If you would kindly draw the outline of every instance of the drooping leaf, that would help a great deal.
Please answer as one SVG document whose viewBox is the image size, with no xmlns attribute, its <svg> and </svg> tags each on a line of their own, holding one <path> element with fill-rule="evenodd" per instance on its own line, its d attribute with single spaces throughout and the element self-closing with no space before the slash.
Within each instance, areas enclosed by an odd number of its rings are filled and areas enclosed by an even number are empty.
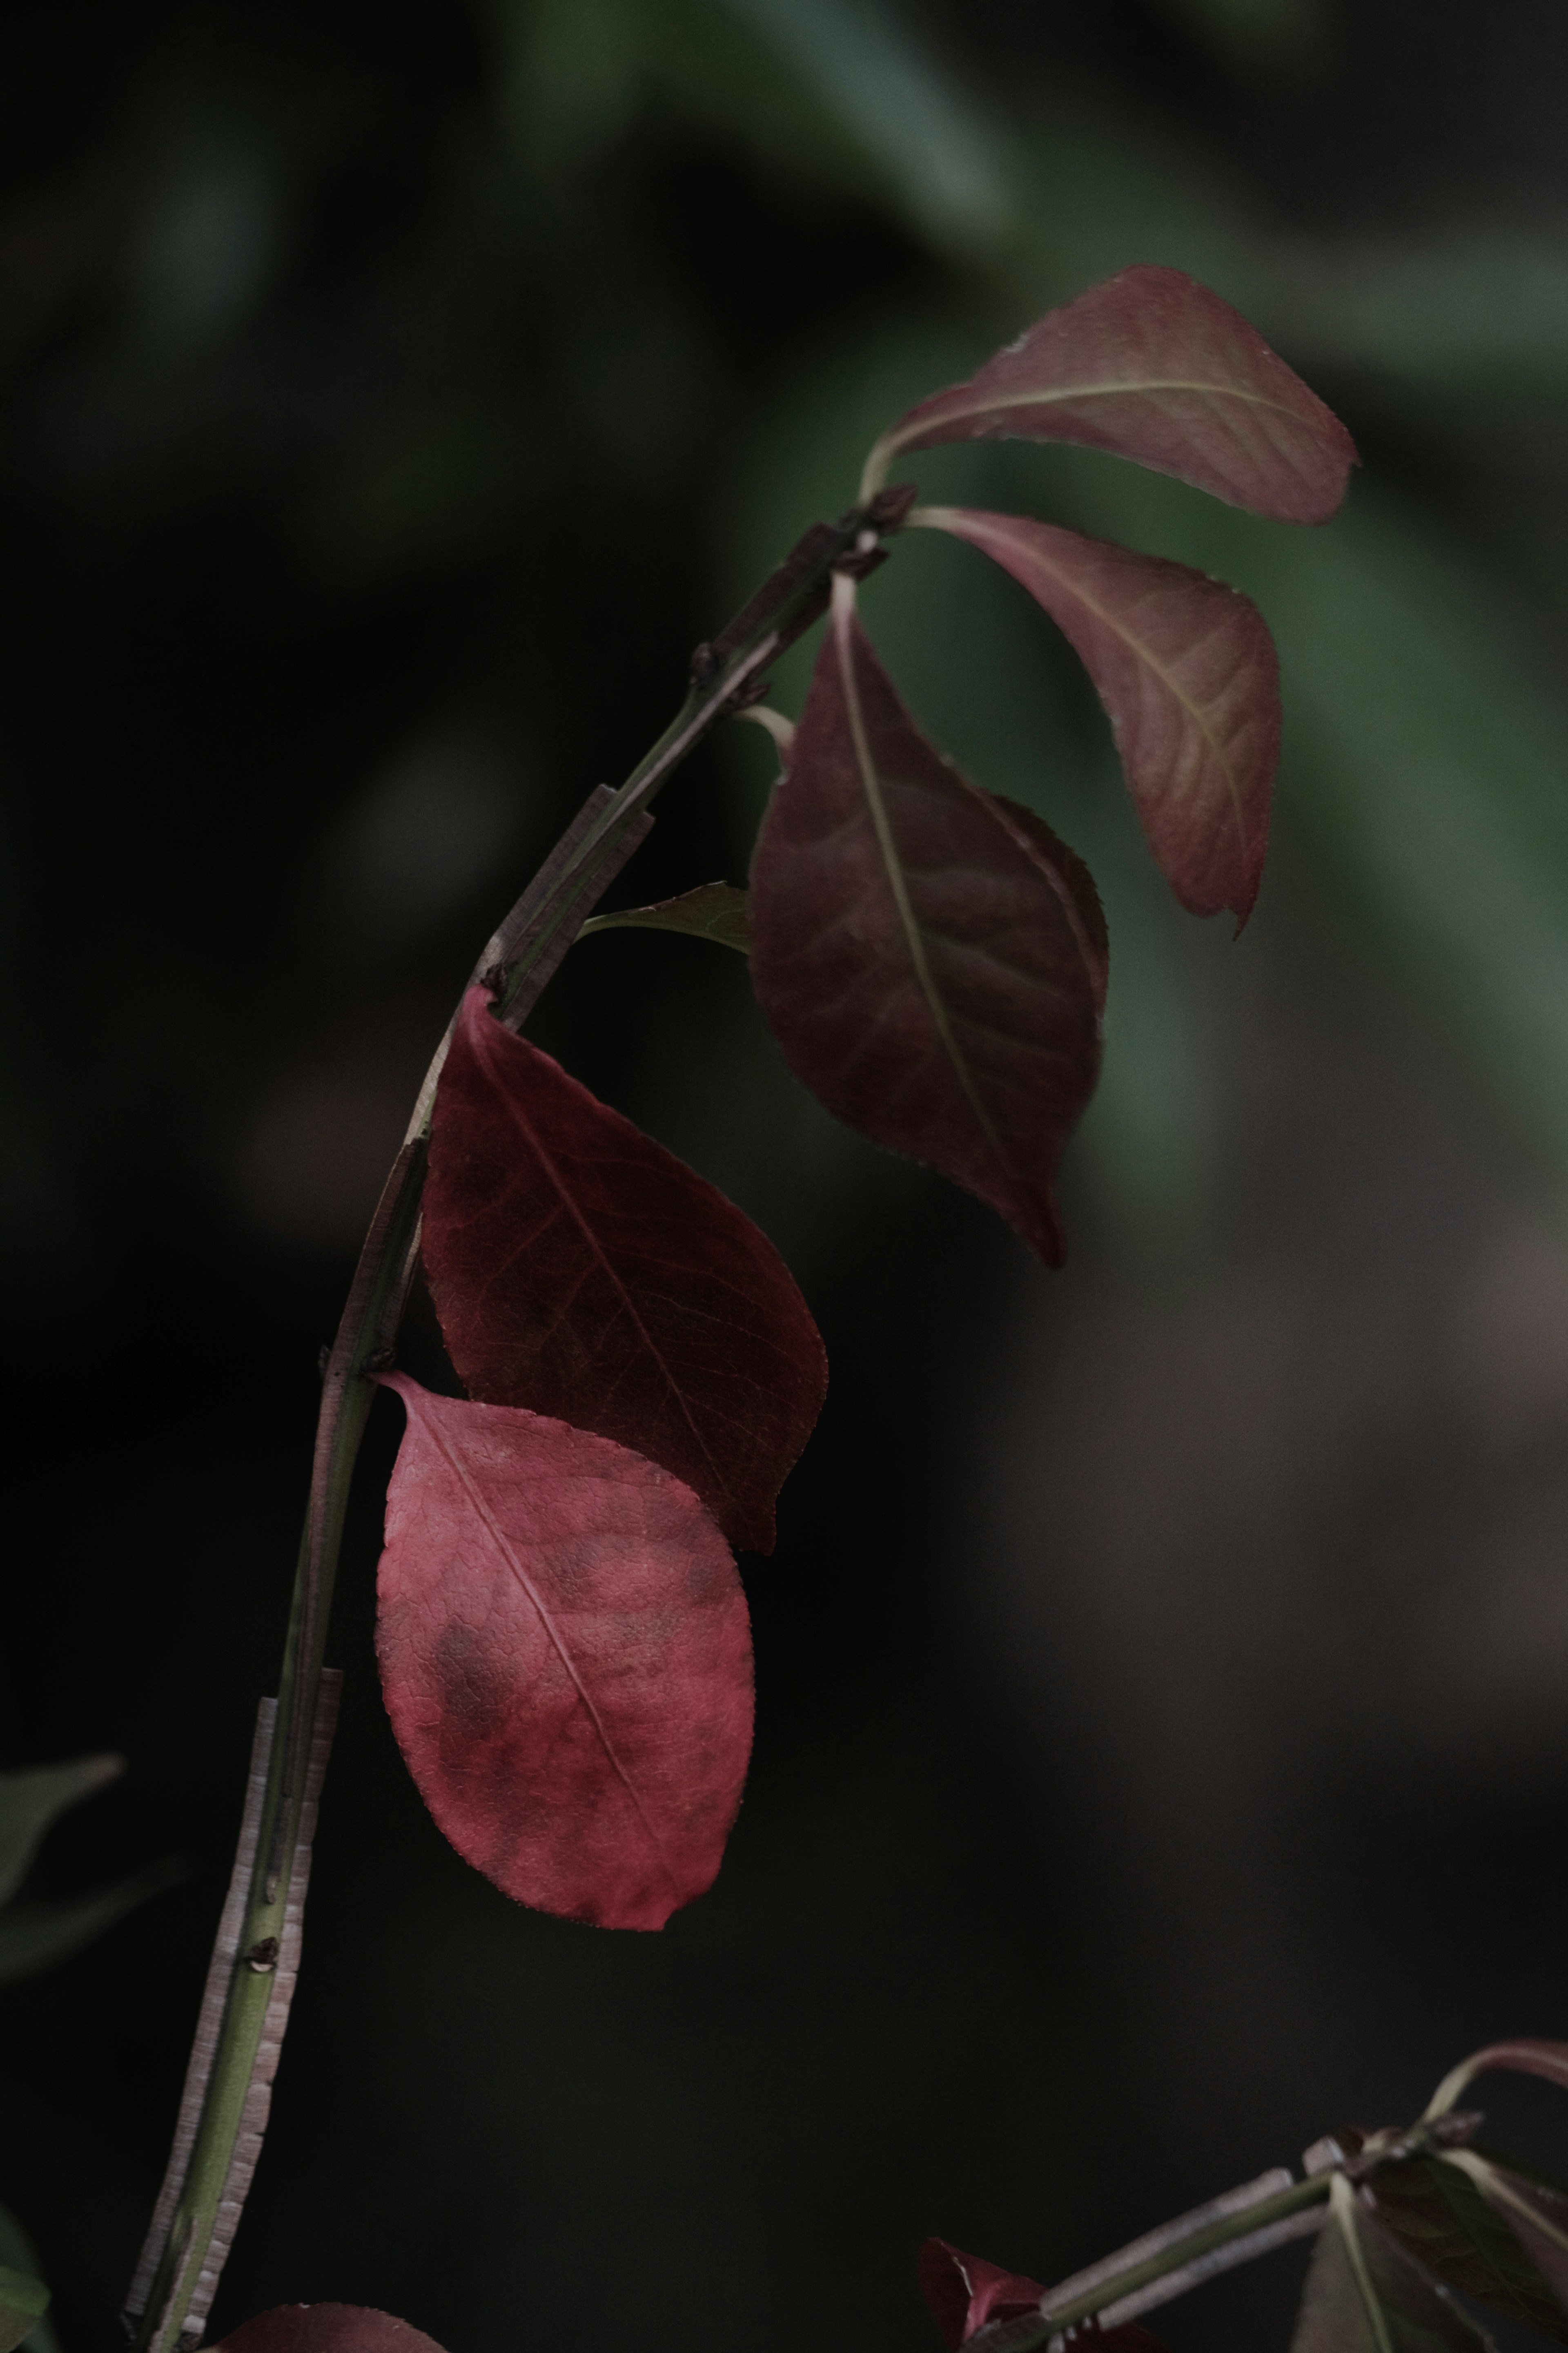
<svg viewBox="0 0 1568 2353">
<path fill-rule="evenodd" d="M 0 2265 L 0 2353 L 13 2353 L 34 2330 L 51 2303 L 50 2292 L 41 2282 L 24 2272 Z"/>
<path fill-rule="evenodd" d="M 772 1550 L 775 1495 L 816 1422 L 827 1382 L 825 1353 L 810 1315 L 783 1261 L 755 1226 L 711 1186 L 489 1015 L 483 990 L 467 996 L 437 1092 L 426 1197 L 423 1254 L 449 1354 L 470 1395 L 484 1402 L 550 1412 L 647 1456 L 695 1490 L 736 1546 Z"/>
<path fill-rule="evenodd" d="M 708 939 L 749 955 L 751 944 L 748 894 L 744 890 L 721 881 L 695 888 L 669 900 L 641 907 L 595 915 L 582 925 L 582 935 L 614 928 L 631 927 L 668 930 Z"/>
<path fill-rule="evenodd" d="M 63 1961 L 97 1938 L 140 1905 L 184 1877 L 184 1865 L 172 1859 L 140 1871 L 111 1888 L 75 1898 L 23 1900 L 0 1910 L 0 1988 L 17 1982 Z"/>
<path fill-rule="evenodd" d="M 1322 522 L 1339 507 L 1356 450 L 1345 427 L 1229 303 L 1177 269 L 1141 264 L 1127 269 L 1036 323 L 969 380 L 920 402 L 880 438 L 866 464 L 862 498 L 880 488 L 896 456 L 954 440 L 1004 438 L 1073 442 L 1123 456 L 1263 515 L 1291 522 Z"/>
<path fill-rule="evenodd" d="M 1280 712 L 1278 659 L 1266 622 L 1247 596 L 1188 567 L 1024 518 L 952 508 L 916 509 L 910 521 L 944 530 L 983 550 L 1030 592 L 1062 630 L 1085 664 L 1110 719 L 1127 782 L 1153 854 L 1184 907 L 1205 917 L 1228 907 L 1245 923 L 1256 896 L 1267 847 L 1269 801 L 1279 751 Z"/>
<path fill-rule="evenodd" d="M 405 1377 L 387 1376 L 408 1417 L 387 1497 L 385 1546 L 379 1568 L 377 1649 L 388 1711 L 402 1753 L 437 1825 L 458 1851 L 511 1896 L 543 1910 L 610 1926 L 656 1928 L 712 1882 L 740 1798 L 750 1746 L 752 1708 L 750 1634 L 744 1597 L 728 1547 L 694 1493 L 668 1472 L 611 1440 L 527 1411 L 437 1398 Z"/>
<path fill-rule="evenodd" d="M 1489 2341 L 1436 2282 L 1381 2228 L 1342 2173 L 1332 2182 L 1330 2210 L 1310 2268 L 1290 2353 L 1489 2353 Z"/>
<path fill-rule="evenodd" d="M 36 2280 L 43 2271 L 36 2247 L 16 2215 L 6 2208 L 0 2205 L 0 2265 Z M 37 2319 L 20 2341 L 27 2353 L 60 2353 L 58 2338 L 48 2317 Z"/>
<path fill-rule="evenodd" d="M 44 1834 L 58 1816 L 118 1777 L 123 1769 L 123 1759 L 114 1755 L 96 1755 L 60 1764 L 31 1767 L 0 1774 L 0 1905 L 8 1902 L 24 1880 Z"/>
<path fill-rule="evenodd" d="M 917 2281 L 951 2353 L 979 2327 L 992 2319 L 1039 2311 L 1044 2290 L 1038 2283 L 968 2254 L 934 2237 L 923 2242 L 917 2262 Z"/>
<path fill-rule="evenodd" d="M 1447 2158 L 1423 2157 L 1377 2169 L 1367 2187 L 1379 2220 L 1405 2249 L 1448 2284 L 1545 2332 L 1568 2342 L 1568 2315 L 1517 2232 L 1462 2166 Z M 1568 2200 L 1558 2200 L 1567 2216 Z"/>
<path fill-rule="evenodd" d="M 1428 2118 L 1447 2113 L 1468 2086 L 1480 2073 L 1492 2070 L 1531 2073 L 1568 2090 L 1568 2043 L 1534 2038 L 1518 2038 L 1485 2047 L 1457 2066 L 1442 2082 L 1425 2113 Z"/>
<path fill-rule="evenodd" d="M 216 2353 L 442 2353 L 435 2340 L 405 2322 L 377 2310 L 336 2303 L 283 2306 L 256 2316 L 228 2334 Z"/>
<path fill-rule="evenodd" d="M 852 583 L 840 577 L 786 778 L 773 792 L 752 864 L 753 987 L 791 1070 L 838 1116 L 877 1142 L 929 1163 L 994 1206 L 1050 1265 L 1063 1257 L 1052 1183 L 1062 1149 L 1096 1082 L 1107 961 L 1103 920 L 1086 869 L 1033 813 L 975 788 L 941 756 L 903 706 L 856 620 Z"/>
<path fill-rule="evenodd" d="M 1489 2152 L 1470 2148 L 1447 2153 L 1444 2166 L 1465 2175 L 1509 2227 L 1550 2290 L 1559 2312 L 1556 2321 L 1541 2324 L 1561 2337 L 1568 2335 L 1562 2317 L 1568 2313 L 1568 2188 L 1539 2177 L 1513 2161 L 1504 2161 Z"/>
</svg>

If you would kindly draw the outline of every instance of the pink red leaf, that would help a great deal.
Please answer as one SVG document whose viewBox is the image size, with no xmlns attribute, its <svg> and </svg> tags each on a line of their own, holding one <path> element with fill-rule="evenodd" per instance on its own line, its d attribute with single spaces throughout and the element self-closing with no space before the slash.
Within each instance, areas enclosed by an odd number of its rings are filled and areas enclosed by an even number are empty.
<svg viewBox="0 0 1568 2353">
<path fill-rule="evenodd" d="M 728 1547 L 692 1492 L 664 1471 L 608 1440 L 522 1410 L 444 1398 L 397 1375 L 384 1382 L 403 1398 L 408 1423 L 387 1493 L 386 1540 L 378 1575 L 377 1650 L 387 1708 L 402 1753 L 435 1820 L 454 1847 L 509 1894 L 540 1909 L 610 1926 L 656 1928 L 712 1882 L 740 1798 L 750 1746 L 752 1710 L 750 1635 L 744 1598 Z"/>
<path fill-rule="evenodd" d="M 831 1111 L 877 1142 L 931 1164 L 998 1209 L 1050 1265 L 1063 1255 L 1052 1184 L 1061 1152 L 1096 1083 L 1106 971 L 1104 923 L 1088 871 L 1032 813 L 975 788 L 942 757 L 902 705 L 856 620 L 852 583 L 841 576 L 785 779 L 776 789 L 759 838 L 752 871 L 753 986 L 789 1066 Z"/>
<path fill-rule="evenodd" d="M 868 500 L 884 483 L 892 459 L 904 453 L 955 440 L 1004 438 L 1070 442 L 1111 452 L 1175 477 L 1259 514 L 1291 522 L 1322 522 L 1342 501 L 1355 447 L 1344 427 L 1228 302 L 1178 270 L 1142 264 L 1122 271 L 1035 324 L 968 381 L 921 402 L 884 434 L 868 461 L 861 497 Z"/>
<path fill-rule="evenodd" d="M 755 1226 L 711 1186 L 489 1015 L 482 988 L 466 996 L 436 1099 L 425 1207 L 423 1254 L 448 1352 L 469 1393 L 483 1402 L 544 1410 L 647 1455 L 695 1490 L 736 1546 L 772 1550 L 774 1498 L 821 1410 L 826 1363 L 814 1323 L 783 1261 Z"/>
<path fill-rule="evenodd" d="M 923 2242 L 917 2263 L 917 2280 L 951 2353 L 954 2352 L 976 2329 L 990 2321 L 1039 2311 L 1044 2291 L 1038 2283 L 965 2253 L 935 2237 Z"/>
<path fill-rule="evenodd" d="M 279 2306 L 247 2322 L 224 2338 L 216 2353 L 442 2353 L 433 2339 L 405 2322 L 373 2309 L 335 2303 Z"/>
<path fill-rule="evenodd" d="M 1187 567 L 1023 518 L 962 509 L 917 509 L 911 521 L 944 530 L 981 548 L 1030 592 L 1062 630 L 1084 662 L 1110 716 L 1126 778 L 1154 856 L 1182 903 L 1196 915 L 1211 915 L 1228 906 L 1244 922 L 1256 897 L 1267 845 L 1269 799 L 1279 751 L 1280 716 L 1278 660 L 1267 624 L 1247 596 Z"/>
</svg>

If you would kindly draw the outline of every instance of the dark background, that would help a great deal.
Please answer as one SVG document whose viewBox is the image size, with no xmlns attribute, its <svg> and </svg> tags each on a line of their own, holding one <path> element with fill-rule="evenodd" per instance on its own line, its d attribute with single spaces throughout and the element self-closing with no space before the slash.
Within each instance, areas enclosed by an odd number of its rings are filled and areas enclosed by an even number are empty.
<svg viewBox="0 0 1568 2353">
<path fill-rule="evenodd" d="M 518 1911 L 447 1851 L 400 1767 L 369 1649 L 379 1500 L 398 1417 L 377 1409 L 331 1649 L 348 1674 L 299 1991 L 267 2148 L 213 2332 L 277 2302 L 339 2298 L 397 2311 L 458 2353 L 524 2344 L 934 2347 L 912 2265 L 928 2231 L 1048 2280 L 1346 2120 L 1403 2120 L 1463 2052 L 1502 2032 L 1563 2033 L 1568 1834 L 1568 699 L 1562 548 L 1568 511 L 1568 18 L 1553 5 L 993 0 L 397 0 L 191 7 L 11 0 L 0 19 L 0 732 L 8 1485 L 0 1764 L 120 1748 L 128 1775 L 55 1832 L 34 1884 L 61 1896 L 176 1852 L 190 1875 L 59 1970 L 0 1996 L 0 2192 L 37 2236 L 68 2353 L 107 2347 L 163 2165 L 260 1693 L 273 1689 L 316 1400 L 315 1362 L 414 1089 L 478 944 L 589 786 L 622 776 L 678 702 L 687 658 L 811 519 L 843 508 L 875 431 L 1054 302 L 1133 259 L 1184 265 L 1239 303 L 1350 421 L 1366 460 L 1342 520 L 1315 534 L 1254 522 L 1110 460 L 1045 450 L 936 453 L 911 472 L 1215 568 L 1259 597 L 1281 641 L 1289 735 L 1271 875 L 1242 944 L 1180 915 L 1143 858 L 1092 698 L 1037 617 L 959 548 L 911 543 L 867 591 L 868 618 L 918 711 L 981 782 L 1031 800 L 1091 860 L 1109 905 L 1115 971 L 1105 1088 L 1070 1158 L 1068 1270 L 1050 1279 L 979 1208 L 839 1132 L 783 1075 L 736 958 L 692 942 L 623 934 L 584 943 L 542 1004 L 533 1034 L 742 1201 L 787 1252 L 826 1335 L 835 1386 L 768 1563 L 752 1563 L 761 1725 L 749 1796 L 716 1889 L 657 1938 L 607 1936 Z M 621 889 L 633 901 L 742 870 L 770 768 L 761 733 L 738 728 L 691 765 Z M 1162 2316 L 1178 2353 L 1235 2337 L 1283 2345 L 1300 2257 L 1287 2254 Z M 1502 2090 L 1494 2128 L 1563 2163 L 1549 2095 Z"/>
</svg>

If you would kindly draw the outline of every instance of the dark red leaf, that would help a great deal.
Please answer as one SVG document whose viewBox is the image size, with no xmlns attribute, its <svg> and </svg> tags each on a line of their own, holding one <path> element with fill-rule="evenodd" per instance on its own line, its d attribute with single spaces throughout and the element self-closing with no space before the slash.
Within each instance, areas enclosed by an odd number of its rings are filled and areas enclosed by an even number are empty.
<svg viewBox="0 0 1568 2353">
<path fill-rule="evenodd" d="M 1104 922 L 1086 869 L 1033 813 L 975 788 L 940 755 L 902 705 L 855 618 L 853 583 L 841 576 L 784 782 L 774 790 L 752 868 L 752 977 L 761 1006 L 792 1070 L 837 1115 L 877 1142 L 930 1163 L 997 1208 L 1050 1265 L 1063 1257 L 1053 1187 L 1058 1160 L 1097 1080 L 1106 969 Z"/>
<path fill-rule="evenodd" d="M 1562 2338 L 1568 2336 L 1568 2189 L 1535 2177 L 1516 2166 L 1474 2149 L 1450 2152 L 1445 2163 L 1468 2177 L 1517 2238 L 1527 2257 L 1548 2287 L 1559 2316 L 1557 2323 L 1541 2322 Z"/>
<path fill-rule="evenodd" d="M 1568 2315 L 1526 2242 L 1517 2217 L 1488 2185 L 1494 2179 L 1503 2185 L 1503 2194 L 1531 2187 L 1461 2152 L 1458 2157 L 1423 2157 L 1377 2169 L 1366 2190 L 1380 2221 L 1405 2248 L 1448 2284 L 1558 2338 L 1568 2340 Z M 1562 2270 L 1568 2274 L 1567 2242 L 1559 2258 Z M 1568 2200 L 1556 2198 L 1560 2216 L 1568 2214 Z"/>
<path fill-rule="evenodd" d="M 224 2338 L 216 2353 L 442 2353 L 435 2340 L 405 2322 L 373 2309 L 335 2303 L 279 2306 L 247 2322 Z"/>
<path fill-rule="evenodd" d="M 1491 2353 L 1489 2342 L 1445 2289 L 1382 2228 L 1342 2173 L 1332 2179 L 1331 2212 L 1319 2238 L 1308 2275 L 1291 2353 Z"/>
<path fill-rule="evenodd" d="M 807 1308 L 781 1259 L 759 1229 L 711 1186 L 489 1015 L 483 989 L 466 996 L 436 1098 L 421 1248 L 447 1349 L 469 1394 L 485 1402 L 549 1411 L 649 1457 L 695 1490 L 736 1546 L 772 1550 L 775 1495 L 816 1422 L 826 1385 L 826 1359 Z"/>
<path fill-rule="evenodd" d="M 984 551 L 1036 597 L 1083 659 L 1110 716 L 1126 778 L 1155 858 L 1184 907 L 1204 917 L 1228 906 L 1243 923 L 1255 900 L 1267 847 L 1269 799 L 1279 751 L 1280 714 L 1278 660 L 1267 624 L 1247 596 L 1182 565 L 1138 554 L 1039 522 L 962 509 L 917 509 L 910 521 L 945 530 Z"/>
<path fill-rule="evenodd" d="M 729 1549 L 693 1493 L 666 1472 L 608 1440 L 522 1410 L 444 1398 L 393 1375 L 409 1419 L 387 1493 L 386 1540 L 379 1569 L 377 1648 L 388 1712 L 404 1757 L 437 1825 L 458 1851 L 511 1896 L 546 1911 L 611 1926 L 655 1928 L 711 1883 L 741 1797 L 752 1726 L 751 1646 L 745 1601 Z"/>
<path fill-rule="evenodd" d="M 917 2261 L 917 2280 L 951 2353 L 985 2322 L 1037 2311 L 1044 2292 L 1039 2284 L 962 2252 L 935 2237 L 924 2242 Z"/>
<path fill-rule="evenodd" d="M 1344 427 L 1228 302 L 1176 269 L 1142 264 L 1122 271 L 1035 324 L 968 381 L 922 400 L 883 436 L 868 459 L 862 500 L 879 490 L 896 456 L 953 440 L 1007 438 L 1076 443 L 1121 455 L 1264 515 L 1290 522 L 1322 522 L 1338 508 L 1356 450 Z"/>
</svg>

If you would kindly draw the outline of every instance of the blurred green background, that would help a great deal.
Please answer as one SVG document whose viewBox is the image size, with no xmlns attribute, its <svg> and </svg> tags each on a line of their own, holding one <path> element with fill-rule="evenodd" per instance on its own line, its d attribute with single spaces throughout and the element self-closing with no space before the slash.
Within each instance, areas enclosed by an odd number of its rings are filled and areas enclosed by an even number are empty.
<svg viewBox="0 0 1568 2353">
<path fill-rule="evenodd" d="M 369 1651 L 379 1496 L 397 1417 L 374 1426 L 331 1655 L 348 1671 L 298 2000 L 258 2182 L 214 2316 L 216 2334 L 274 2302 L 336 2298 L 391 2308 L 460 2353 L 525 2344 L 934 2347 L 912 2264 L 928 2231 L 1048 2280 L 1352 2116 L 1402 2119 L 1462 2052 L 1502 2031 L 1567 2031 L 1561 1857 L 1568 1841 L 1568 698 L 1562 543 L 1568 515 L 1568 17 L 1542 0 L 1417 7 L 1413 0 L 416 0 L 12 1 L 0 20 L 0 652 L 7 1425 L 13 1442 L 0 1766 L 121 1748 L 129 1775 L 54 1833 L 33 1883 L 60 1898 L 177 1850 L 192 1874 L 64 1968 L 0 1995 L 0 2193 L 38 2242 L 67 2353 L 107 2346 L 160 2174 L 237 1817 L 256 1697 L 272 1688 L 315 1408 L 315 1362 L 418 1077 L 479 942 L 590 786 L 623 775 L 679 701 L 687 659 L 810 521 L 845 507 L 876 430 L 1055 302 L 1131 260 L 1180 264 L 1238 303 L 1352 427 L 1365 460 L 1342 518 L 1319 533 L 1258 523 L 1108 459 L 1014 448 L 933 453 L 907 469 L 930 493 L 1015 506 L 1214 569 L 1258 598 L 1280 641 L 1288 727 L 1273 863 L 1243 942 L 1180 914 L 1143 855 L 1092 695 L 1037 612 L 968 550 L 918 534 L 867 588 L 868 622 L 915 709 L 979 782 L 1030 801 L 1091 861 L 1108 906 L 1114 963 L 1105 1084 L 1068 1166 L 1069 1268 L 1049 1279 L 976 1207 L 839 1132 L 782 1073 L 736 958 L 690 941 L 616 933 L 584 943 L 543 1000 L 533 1034 L 742 1202 L 787 1252 L 828 1338 L 835 1387 L 752 1591 L 762 1715 L 752 1788 L 717 1888 L 657 1939 L 608 1937 L 515 1910 L 443 1847 L 400 1768 Z M 734 728 L 683 776 L 616 895 L 637 901 L 743 870 L 772 762 L 760 731 Z M 1299 2253 L 1163 2316 L 1177 2353 L 1237 2335 L 1283 2344 Z M 1517 2132 L 1562 2164 L 1548 2105 L 1517 2094 Z M 778 700 L 797 708 L 807 649 L 780 667 Z"/>
</svg>

